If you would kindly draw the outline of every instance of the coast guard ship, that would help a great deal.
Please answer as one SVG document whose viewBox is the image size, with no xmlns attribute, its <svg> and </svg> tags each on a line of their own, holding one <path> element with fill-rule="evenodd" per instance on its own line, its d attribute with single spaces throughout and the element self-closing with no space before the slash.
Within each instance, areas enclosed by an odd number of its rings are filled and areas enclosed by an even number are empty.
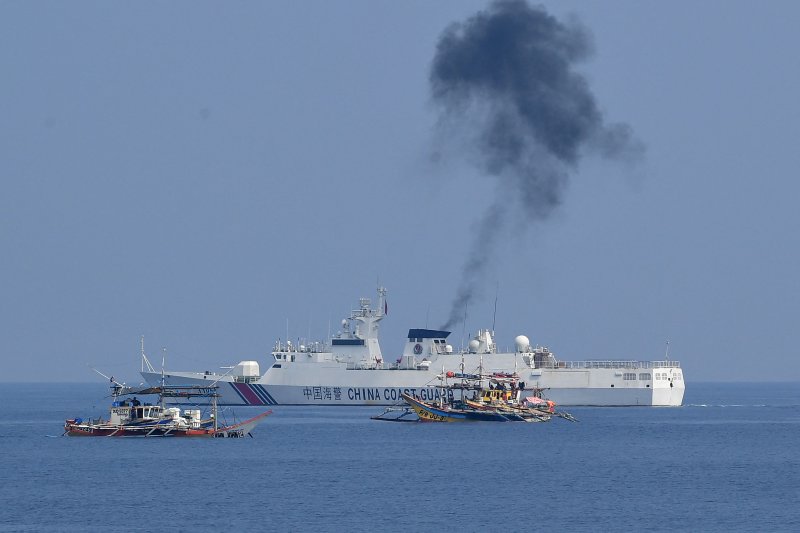
<svg viewBox="0 0 800 533">
<path fill-rule="evenodd" d="M 327 342 L 295 343 L 279 340 L 275 345 L 263 375 L 258 361 L 242 361 L 226 373 L 158 371 L 152 366 L 142 350 L 142 376 L 152 386 L 165 385 L 219 386 L 219 405 L 391 405 L 401 401 L 403 391 L 425 400 L 436 400 L 440 392 L 440 376 L 447 372 L 516 373 L 527 388 L 542 388 L 547 398 L 563 406 L 681 406 L 684 394 L 684 376 L 679 362 L 667 359 L 651 361 L 611 360 L 561 361 L 547 347 L 533 346 L 525 335 L 516 336 L 514 352 L 499 353 L 490 330 L 479 330 L 465 350 L 455 351 L 447 339 L 451 332 L 428 329 L 410 329 L 402 356 L 388 364 L 384 359 L 378 339 L 379 325 L 386 313 L 385 288 L 379 288 L 377 307 L 372 307 L 370 299 L 360 298 L 359 305 L 342 323 L 342 331 Z"/>
</svg>

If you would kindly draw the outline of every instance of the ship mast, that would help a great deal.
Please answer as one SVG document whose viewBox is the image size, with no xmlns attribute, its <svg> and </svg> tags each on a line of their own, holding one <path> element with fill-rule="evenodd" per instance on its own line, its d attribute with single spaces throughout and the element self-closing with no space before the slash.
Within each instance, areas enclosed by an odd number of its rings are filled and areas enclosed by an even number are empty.
<svg viewBox="0 0 800 533">
<path fill-rule="evenodd" d="M 492 326 L 492 335 L 494 338 L 495 334 L 496 317 L 499 287 L 499 282 L 497 282 L 496 288 L 496 292 L 495 296 L 494 305 L 493 319 Z"/>
<path fill-rule="evenodd" d="M 140 343 L 141 365 L 141 371 L 144 372 L 146 367 L 148 372 L 155 373 L 155 369 L 150 362 L 145 353 L 144 346 L 144 335 L 140 335 Z"/>
<path fill-rule="evenodd" d="M 215 389 L 212 393 L 212 411 L 213 423 L 214 433 L 216 434 L 218 428 L 217 405 L 217 394 Z"/>
</svg>

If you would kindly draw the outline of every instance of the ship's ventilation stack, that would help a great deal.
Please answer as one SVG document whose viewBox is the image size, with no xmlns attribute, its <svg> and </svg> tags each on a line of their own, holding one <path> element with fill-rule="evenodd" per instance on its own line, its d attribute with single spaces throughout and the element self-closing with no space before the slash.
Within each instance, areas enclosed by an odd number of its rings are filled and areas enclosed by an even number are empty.
<svg viewBox="0 0 800 533">
<path fill-rule="evenodd" d="M 437 357 L 441 355 L 452 354 L 452 346 L 447 344 L 446 339 L 451 332 L 446 331 L 422 329 L 409 329 L 408 338 L 403 353 L 397 362 L 397 368 L 402 369 L 410 369 L 427 370 L 430 366 L 430 362 Z"/>
</svg>

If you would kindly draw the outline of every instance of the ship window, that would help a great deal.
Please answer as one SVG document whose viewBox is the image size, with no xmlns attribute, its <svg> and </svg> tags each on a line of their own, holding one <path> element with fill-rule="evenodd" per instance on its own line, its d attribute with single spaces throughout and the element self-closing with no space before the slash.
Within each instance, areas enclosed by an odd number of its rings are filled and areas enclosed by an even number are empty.
<svg viewBox="0 0 800 533">
<path fill-rule="evenodd" d="M 636 377 L 636 373 L 626 373 L 623 375 L 623 379 L 626 380 L 636 380 L 637 376 Z"/>
<path fill-rule="evenodd" d="M 639 379 L 642 380 L 651 380 L 651 374 L 649 373 L 640 373 L 639 375 Z"/>
<path fill-rule="evenodd" d="M 271 367 L 274 368 L 282 368 L 282 365 L 280 364 L 275 364 Z"/>
</svg>

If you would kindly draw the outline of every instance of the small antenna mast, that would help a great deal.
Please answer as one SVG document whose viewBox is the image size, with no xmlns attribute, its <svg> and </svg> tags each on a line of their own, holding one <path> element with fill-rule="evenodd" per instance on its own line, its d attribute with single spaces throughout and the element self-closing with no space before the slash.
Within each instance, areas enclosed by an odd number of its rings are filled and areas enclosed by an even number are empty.
<svg viewBox="0 0 800 533">
<path fill-rule="evenodd" d="M 665 356 L 665 360 L 668 361 L 669 361 L 669 346 L 670 342 L 668 339 L 666 342 Z"/>
<path fill-rule="evenodd" d="M 144 350 L 144 335 L 140 335 L 140 344 L 141 362 L 142 372 L 146 367 L 148 371 L 155 373 L 155 369 L 147 357 Z"/>
<path fill-rule="evenodd" d="M 493 319 L 492 326 L 492 334 L 494 337 L 495 331 L 496 317 L 497 307 L 499 288 L 499 280 L 496 284 L 496 291 L 494 305 Z"/>
<path fill-rule="evenodd" d="M 465 306 L 463 323 L 462 336 L 462 352 L 464 348 L 464 344 L 466 337 L 466 324 L 467 314 L 468 300 L 466 300 L 464 306 Z"/>
</svg>

